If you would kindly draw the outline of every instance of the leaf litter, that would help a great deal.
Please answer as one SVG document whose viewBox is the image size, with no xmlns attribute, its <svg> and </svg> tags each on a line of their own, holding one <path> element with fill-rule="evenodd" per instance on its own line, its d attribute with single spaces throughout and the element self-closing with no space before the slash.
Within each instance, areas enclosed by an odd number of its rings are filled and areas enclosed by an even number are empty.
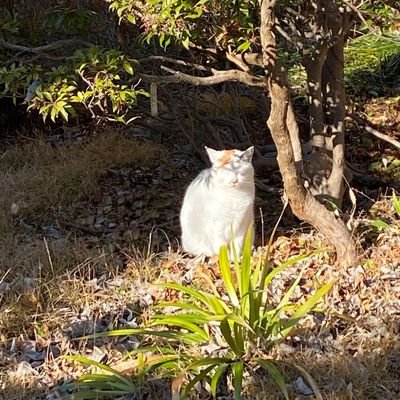
<svg viewBox="0 0 400 400">
<path fill-rule="evenodd" d="M 106 167 L 100 176 L 95 191 L 47 213 L 25 214 L 22 219 L 18 217 L 24 241 L 35 243 L 45 236 L 49 250 L 37 258 L 38 272 L 24 276 L 3 271 L 0 288 L 0 390 L 4 399 L 57 397 L 59 383 L 70 381 L 89 371 L 90 367 L 70 361 L 62 356 L 77 354 L 134 373 L 136 369 L 131 361 L 123 361 L 127 353 L 152 342 L 133 335 L 110 338 L 80 339 L 84 336 L 118 328 L 137 328 L 148 318 L 151 306 L 158 301 L 176 299 L 176 291 L 154 287 L 151 283 L 170 281 L 202 287 L 211 279 L 218 291 L 222 291 L 222 281 L 215 262 L 190 259 L 176 251 L 179 232 L 179 207 L 184 188 L 179 179 L 190 180 L 191 172 L 180 170 L 170 161 L 151 166 L 129 164 L 116 167 Z M 303 365 L 315 379 L 327 399 L 394 399 L 400 395 L 400 330 L 398 322 L 400 315 L 400 225 L 387 196 L 376 202 L 370 213 L 361 215 L 365 227 L 360 239 L 366 250 L 361 265 L 345 270 L 334 267 L 331 253 L 324 251 L 283 272 L 270 289 L 271 302 L 276 302 L 303 269 L 304 274 L 292 298 L 302 303 L 322 283 L 335 279 L 336 285 L 324 304 L 324 310 L 312 312 L 286 341 L 273 350 L 271 355 Z M 299 253 L 325 248 L 324 240 L 316 233 L 307 229 L 287 230 L 284 224 L 272 246 L 272 259 L 276 265 Z M 280 393 L 271 388 L 266 377 L 259 377 L 254 384 L 247 384 L 244 395 L 248 398 L 279 399 Z M 55 249 L 68 249 L 72 245 L 87 258 L 77 262 L 73 259 L 51 272 L 50 263 L 57 264 L 60 259 L 53 259 Z M 288 369 L 286 378 L 295 396 L 311 397 L 310 388 L 296 372 Z M 196 350 L 205 355 L 224 355 L 223 341 L 216 341 Z M 167 382 L 157 381 L 152 392 L 143 393 L 142 399 L 158 393 L 159 398 L 170 398 Z M 368 221 L 378 217 L 390 222 L 390 228 L 381 230 L 369 226 Z M 207 398 L 207 391 L 203 388 L 198 390 L 195 398 Z M 13 206 L 13 215 L 21 216 L 23 205 Z M 258 255 L 266 251 L 261 246 Z M 279 198 L 274 206 L 280 207 Z"/>
</svg>

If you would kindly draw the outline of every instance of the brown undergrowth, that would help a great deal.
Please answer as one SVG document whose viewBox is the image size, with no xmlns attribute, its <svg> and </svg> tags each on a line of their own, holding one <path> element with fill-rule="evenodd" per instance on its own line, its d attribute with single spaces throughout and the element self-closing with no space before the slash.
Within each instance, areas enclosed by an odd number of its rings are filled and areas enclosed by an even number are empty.
<svg viewBox="0 0 400 400">
<path fill-rule="evenodd" d="M 42 263 L 49 264 L 47 247 L 40 235 L 34 238 L 31 232 L 36 231 L 38 220 L 44 224 L 49 220 L 56 225 L 63 208 L 90 196 L 98 187 L 100 177 L 106 173 L 109 168 L 131 165 L 144 166 L 154 166 L 161 155 L 160 148 L 154 145 L 139 143 L 116 134 L 108 133 L 97 136 L 88 143 L 54 146 L 41 140 L 28 143 L 13 147 L 1 155 L 0 172 L 1 191 L 0 196 L 0 270 L 3 274 L 10 268 L 13 275 L 15 265 L 20 270 L 25 268 L 31 271 L 35 264 Z M 56 258 L 54 264 L 60 264 L 58 257 L 74 259 L 74 252 L 62 243 L 52 245 L 52 257 Z M 63 247 L 60 252 L 57 246 Z M 76 260 L 70 260 L 77 265 Z M 78 254 L 82 250 L 78 247 Z"/>
<path fill-rule="evenodd" d="M 110 168 L 120 168 L 131 165 L 153 167 L 161 157 L 161 148 L 155 145 L 140 143 L 116 134 L 108 133 L 96 136 L 87 143 L 55 146 L 42 140 L 36 140 L 14 146 L 0 156 L 0 180 L 1 184 L 0 201 L 0 341 L 7 340 L 10 331 L 17 335 L 26 332 L 30 336 L 34 333 L 32 327 L 37 319 L 46 318 L 58 320 L 59 316 L 52 318 L 51 313 L 55 310 L 54 305 L 64 301 L 66 294 L 62 294 L 64 275 L 67 271 L 85 271 L 82 280 L 108 269 L 108 259 L 101 249 L 90 248 L 72 233 L 65 232 L 57 223 L 60 218 L 68 220 L 68 208 L 93 195 L 98 188 L 99 180 Z M 79 288 L 73 288 L 68 293 L 68 305 L 73 298 L 79 299 Z"/>
<path fill-rule="evenodd" d="M 126 353 L 140 345 L 138 338 L 130 336 L 105 340 L 78 340 L 82 336 L 121 327 L 136 327 L 147 320 L 150 306 L 159 300 L 171 300 L 175 293 L 154 288 L 151 284 L 157 281 L 189 282 L 195 287 L 201 287 L 205 275 L 217 283 L 220 278 L 213 264 L 196 264 L 174 251 L 156 254 L 149 250 L 141 253 L 134 247 L 124 250 L 124 264 L 116 252 L 108 253 L 96 246 L 89 247 L 73 232 L 60 237 L 42 229 L 43 224 L 61 230 L 56 221 L 83 200 L 92 199 L 104 174 L 111 168 L 117 169 L 132 165 L 156 167 L 161 153 L 160 147 L 135 142 L 115 134 L 94 137 L 90 142 L 69 146 L 54 146 L 42 141 L 19 145 L 1 155 L 0 174 L 2 189 L 0 196 L 0 400 L 60 398 L 57 386 L 65 380 L 77 378 L 89 369 L 62 356 L 70 354 L 80 354 L 116 367 L 124 365 Z M 400 397 L 400 345 L 398 321 L 400 306 L 398 284 L 400 277 L 399 251 L 400 245 L 400 228 L 389 196 L 376 205 L 380 211 L 377 216 L 392 225 L 389 229 L 374 228 L 368 225 L 372 215 L 364 215 L 361 222 L 364 226 L 360 240 L 369 245 L 361 265 L 347 270 L 336 269 L 329 253 L 322 253 L 308 261 L 296 295 L 303 302 L 313 288 L 335 278 L 337 283 L 324 304 L 324 311 L 312 313 L 298 330 L 270 355 L 300 365 L 312 375 L 326 400 L 394 400 Z M 273 257 L 278 264 L 295 255 L 323 246 L 323 239 L 314 232 L 298 232 L 280 235 L 273 244 Z M 244 399 L 281 399 L 281 392 L 268 377 L 260 373 L 245 381 Z M 305 265 L 298 265 L 285 272 L 274 288 L 274 293 L 283 293 Z M 286 368 L 285 376 L 292 399 L 314 398 L 304 396 L 295 383 L 300 375 L 292 368 Z M 147 398 L 168 398 L 168 382 L 164 380 L 165 396 L 148 394 Z M 206 399 L 207 395 L 203 388 L 193 394 L 192 399 Z"/>
</svg>

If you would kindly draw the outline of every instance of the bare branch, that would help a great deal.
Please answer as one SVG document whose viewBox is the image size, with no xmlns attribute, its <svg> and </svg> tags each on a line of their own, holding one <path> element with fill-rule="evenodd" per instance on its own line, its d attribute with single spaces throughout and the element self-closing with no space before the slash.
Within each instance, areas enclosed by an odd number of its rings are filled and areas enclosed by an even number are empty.
<svg viewBox="0 0 400 400">
<path fill-rule="evenodd" d="M 353 119 L 356 122 L 361 125 L 363 129 L 367 132 L 380 139 L 389 143 L 395 147 L 399 149 L 400 149 L 400 142 L 397 140 L 387 135 L 382 133 L 368 125 L 366 121 L 362 118 L 357 115 L 358 114 L 348 112 L 346 115 Z"/>
<path fill-rule="evenodd" d="M 33 48 L 15 44 L 10 43 L 4 40 L 4 39 L 0 34 L 0 47 L 12 50 L 25 52 L 32 53 L 42 53 L 47 51 L 54 50 L 58 48 L 73 44 L 81 44 L 87 46 L 91 46 L 92 44 L 88 42 L 82 40 L 72 39 L 62 40 L 46 45 L 37 47 L 33 47 Z"/>
<path fill-rule="evenodd" d="M 168 62 L 171 63 L 178 65 L 195 68 L 195 69 L 203 71 L 210 71 L 210 68 L 204 67 L 203 65 L 187 61 L 164 56 L 151 56 L 136 60 L 141 63 L 144 63 L 152 61 Z"/>
<path fill-rule="evenodd" d="M 161 69 L 171 74 L 167 76 L 159 76 L 140 73 L 138 75 L 139 77 L 148 82 L 154 82 L 159 84 L 180 83 L 185 83 L 197 86 L 210 86 L 229 81 L 241 82 L 249 86 L 266 87 L 266 79 L 263 77 L 258 77 L 243 71 L 234 70 L 220 71 L 211 68 L 212 76 L 202 77 L 198 77 L 190 75 L 162 66 Z"/>
<path fill-rule="evenodd" d="M 243 59 L 240 55 L 237 55 L 230 52 L 226 52 L 225 54 L 226 58 L 238 67 L 243 71 L 248 72 L 250 72 L 250 67 Z"/>
<path fill-rule="evenodd" d="M 223 57 L 227 59 L 232 62 L 240 68 L 246 71 L 243 67 L 243 63 L 249 66 L 256 65 L 262 67 L 263 65 L 263 59 L 261 53 L 250 53 L 248 52 L 239 54 L 235 54 L 231 52 L 227 52 L 218 50 L 214 48 L 203 48 L 199 46 L 191 45 L 191 48 L 201 52 L 206 53 L 216 58 L 220 58 Z"/>
</svg>

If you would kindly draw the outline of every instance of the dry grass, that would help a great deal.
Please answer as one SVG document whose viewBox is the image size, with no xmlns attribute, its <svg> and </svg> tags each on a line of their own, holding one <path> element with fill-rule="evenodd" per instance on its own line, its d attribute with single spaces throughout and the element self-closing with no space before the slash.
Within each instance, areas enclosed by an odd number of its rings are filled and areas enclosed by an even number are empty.
<svg viewBox="0 0 400 400">
<path fill-rule="evenodd" d="M 81 199 L 89 198 L 97 191 L 99 180 L 109 168 L 129 165 L 154 166 L 160 154 L 159 148 L 140 144 L 116 135 L 97 136 L 89 143 L 70 146 L 52 146 L 42 141 L 16 146 L 1 156 L 0 181 L 4 189 L 0 196 L 0 400 L 45 398 L 50 387 L 67 378 L 75 378 L 85 371 L 84 367 L 49 353 L 50 346 L 56 346 L 62 354 L 91 355 L 95 343 L 75 339 L 98 328 L 107 329 L 119 326 L 127 311 L 132 313 L 132 321 L 139 323 L 146 320 L 149 305 L 161 296 L 171 295 L 154 289 L 150 284 L 158 280 L 181 281 L 188 267 L 188 260 L 176 253 L 157 255 L 150 252 L 141 255 L 136 248 L 124 256 L 129 260 L 121 269 L 120 260 L 95 249 L 89 249 L 73 238 L 46 240 L 23 227 L 35 221 L 57 221 L 58 216 Z M 399 267 L 397 254 L 400 235 L 396 229 L 379 234 L 362 267 L 346 271 L 337 270 L 330 265 L 330 256 L 321 255 L 309 265 L 302 290 L 308 294 L 307 281 L 313 285 L 335 278 L 338 282 L 327 301 L 328 319 L 308 325 L 274 353 L 277 357 L 302 366 L 311 373 L 326 400 L 358 400 L 397 399 L 400 394 L 400 342 L 396 311 L 400 310 L 400 302 L 394 276 Z M 244 399 L 277 400 L 283 397 L 275 384 L 264 374 L 246 382 Z M 321 239 L 313 235 L 303 236 L 298 232 L 295 237 L 280 237 L 280 244 L 274 247 L 274 259 L 282 261 L 306 249 L 309 243 Z M 34 342 L 36 351 L 46 350 L 46 359 L 27 374 L 17 372 L 26 354 L 26 347 Z M 101 347 L 111 364 L 120 362 L 125 353 L 121 340 L 113 339 Z M 287 382 L 293 382 L 300 374 L 293 368 L 286 368 Z M 278 283 L 282 289 L 296 276 L 296 270 L 286 276 L 287 281 Z M 293 399 L 305 399 L 289 389 Z M 386 198 L 387 211 L 393 212 Z M 321 346 L 313 347 L 311 338 Z M 205 398 L 194 394 L 193 399 Z"/>
<path fill-rule="evenodd" d="M 64 208 L 90 196 L 98 189 L 98 181 L 108 169 L 132 165 L 150 167 L 161 157 L 160 148 L 154 145 L 141 144 L 120 135 L 110 133 L 96 136 L 89 143 L 54 146 L 42 140 L 17 145 L 0 155 L 0 185 L 2 189 L 0 193 L 0 281 L 4 285 L 0 290 L 0 342 L 25 333 L 31 338 L 35 333 L 33 328 L 37 320 L 52 319 L 54 313 L 64 301 L 69 307 L 74 307 L 74 301 L 81 300 L 82 288 L 68 286 L 66 272 L 71 271 L 79 275 L 81 280 L 107 273 L 109 259 L 97 249 L 89 249 L 80 242 L 67 234 L 59 239 L 46 239 L 41 235 L 36 233 L 37 224 L 49 222 L 56 225 L 59 215 L 66 219 Z M 44 329 L 51 330 L 53 326 L 59 324 L 60 316 L 54 315 L 54 322 Z M 65 285 L 69 288 L 66 296 Z"/>
<path fill-rule="evenodd" d="M 160 156 L 160 149 L 153 145 L 141 144 L 112 133 L 98 136 L 86 144 L 66 146 L 54 146 L 43 141 L 38 141 L 14 147 L 0 156 L 0 185 L 2 189 L 0 196 L 0 272 L 5 273 L 9 268 L 18 270 L 29 269 L 40 262 L 48 265 L 48 252 L 42 239 L 32 240 L 29 223 L 49 219 L 55 221 L 63 207 L 89 196 L 97 189 L 99 179 L 109 168 L 127 165 L 152 166 Z M 53 243 L 52 257 L 56 257 L 55 264 L 60 264 L 59 258 L 70 258 L 72 265 L 76 265 L 75 252 L 63 243 Z"/>
</svg>

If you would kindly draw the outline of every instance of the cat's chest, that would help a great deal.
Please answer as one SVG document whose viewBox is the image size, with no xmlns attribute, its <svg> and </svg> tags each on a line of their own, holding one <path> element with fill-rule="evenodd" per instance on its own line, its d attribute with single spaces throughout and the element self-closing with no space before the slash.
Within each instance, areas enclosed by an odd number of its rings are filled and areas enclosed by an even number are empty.
<svg viewBox="0 0 400 400">
<path fill-rule="evenodd" d="M 251 187 L 245 189 L 237 190 L 239 189 L 226 188 L 220 187 L 222 188 L 216 188 L 211 194 L 210 192 L 209 201 L 210 201 L 209 205 L 224 209 L 231 210 L 235 212 L 248 206 L 252 206 L 254 199 L 254 189 Z"/>
</svg>

